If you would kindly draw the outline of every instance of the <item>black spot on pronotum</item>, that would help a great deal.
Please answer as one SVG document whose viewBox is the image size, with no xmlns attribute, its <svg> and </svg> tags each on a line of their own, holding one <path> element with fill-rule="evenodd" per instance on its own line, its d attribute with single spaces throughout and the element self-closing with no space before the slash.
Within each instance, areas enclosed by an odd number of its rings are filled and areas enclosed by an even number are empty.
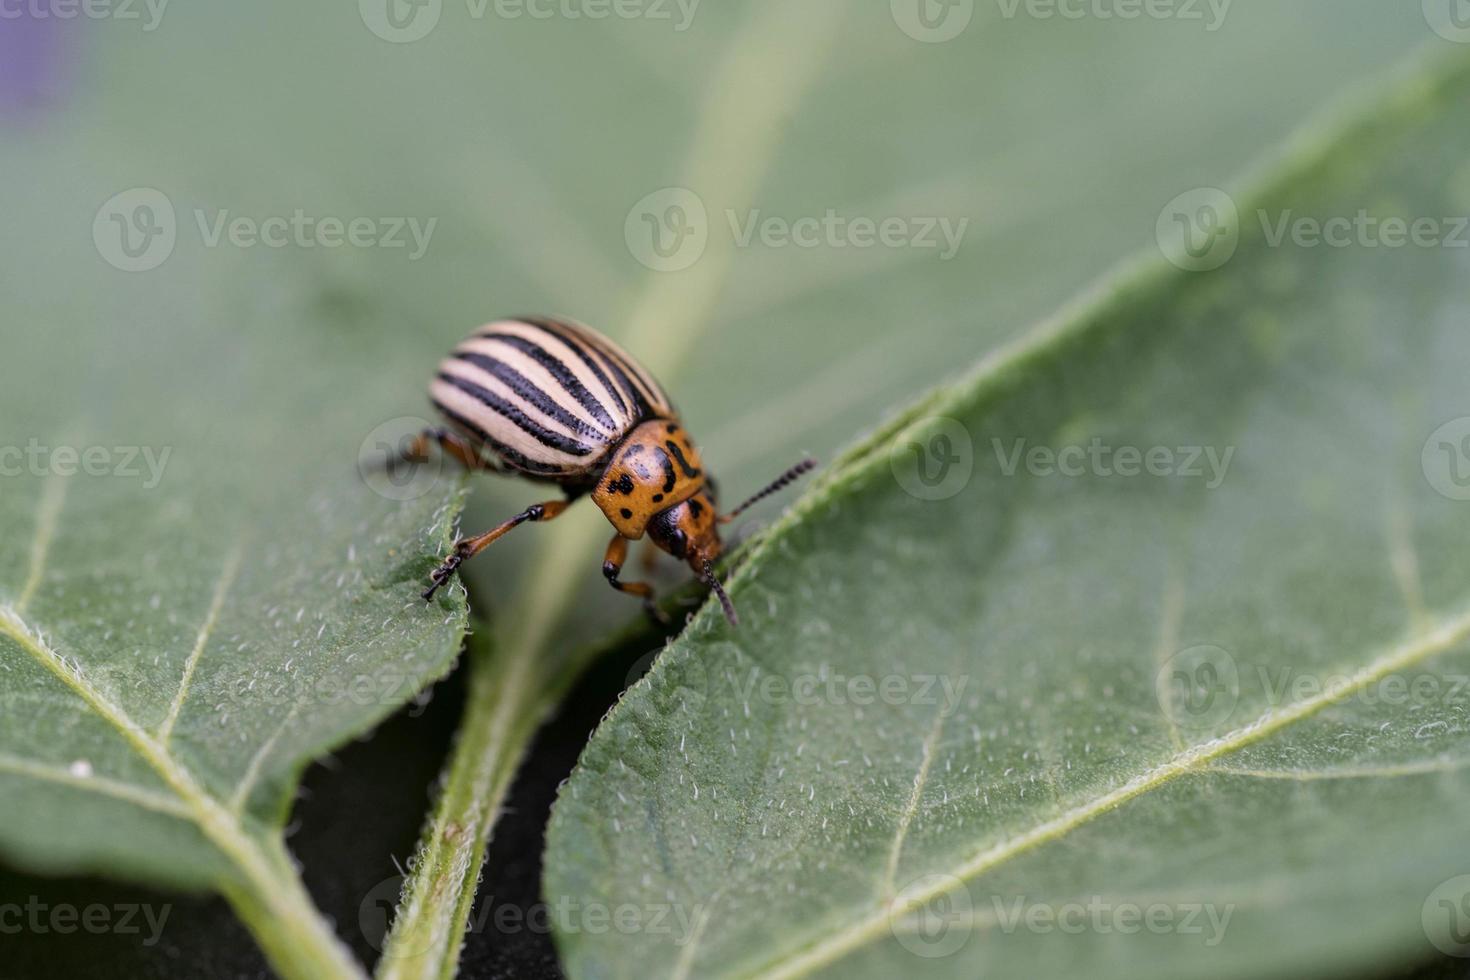
<svg viewBox="0 0 1470 980">
<path fill-rule="evenodd" d="M 664 494 L 660 493 L 657 493 L 652 496 L 652 502 L 657 503 L 661 503 L 664 499 Z"/>
<path fill-rule="evenodd" d="M 608 486 L 609 492 L 617 492 L 626 495 L 631 495 L 634 491 L 635 487 L 630 475 L 627 473 L 623 473 L 616 479 L 609 481 Z"/>
<path fill-rule="evenodd" d="M 624 519 L 629 519 L 633 516 L 633 512 L 627 508 L 623 508 L 619 510 L 621 515 Z"/>
<path fill-rule="evenodd" d="M 671 434 L 679 430 L 679 424 L 671 422 L 667 424 L 666 428 L 666 432 Z"/>
<path fill-rule="evenodd" d="M 674 465 L 669 456 L 662 448 L 654 447 L 656 452 L 659 456 L 664 473 L 664 483 L 662 489 L 665 494 L 672 492 L 676 485 L 676 475 Z"/>
<path fill-rule="evenodd" d="M 669 452 L 674 458 L 687 477 L 693 478 L 700 475 L 701 470 L 690 465 L 686 459 L 681 448 L 672 440 L 668 440 L 665 444 Z"/>
</svg>

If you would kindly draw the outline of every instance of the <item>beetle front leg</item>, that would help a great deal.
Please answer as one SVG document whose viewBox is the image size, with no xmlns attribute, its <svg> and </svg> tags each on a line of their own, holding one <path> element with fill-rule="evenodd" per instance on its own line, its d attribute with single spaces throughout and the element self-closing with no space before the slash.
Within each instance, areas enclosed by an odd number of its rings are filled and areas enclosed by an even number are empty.
<svg viewBox="0 0 1470 980">
<path fill-rule="evenodd" d="M 622 592 L 641 597 L 645 611 L 656 624 L 663 626 L 668 625 L 668 617 L 654 604 L 654 589 L 649 584 L 641 582 L 620 582 L 619 577 L 628 552 L 628 539 L 620 535 L 614 535 L 605 553 L 603 568 L 603 573 L 612 587 Z"/>
<path fill-rule="evenodd" d="M 563 513 L 570 504 L 570 500 L 554 500 L 535 504 L 489 531 L 475 537 L 458 540 L 452 552 L 431 575 L 431 586 L 422 594 L 425 601 L 431 601 L 435 592 L 449 581 L 465 561 L 473 557 L 514 528 L 527 521 L 549 521 Z"/>
</svg>

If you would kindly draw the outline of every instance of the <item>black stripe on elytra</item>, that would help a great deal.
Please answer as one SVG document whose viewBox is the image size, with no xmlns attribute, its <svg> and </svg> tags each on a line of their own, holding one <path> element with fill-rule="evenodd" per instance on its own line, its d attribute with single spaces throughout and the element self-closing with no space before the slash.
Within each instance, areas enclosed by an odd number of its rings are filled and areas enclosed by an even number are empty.
<svg viewBox="0 0 1470 980">
<path fill-rule="evenodd" d="M 518 427 L 546 447 L 575 456 L 586 456 L 592 453 L 592 447 L 571 438 L 545 428 L 531 419 L 518 407 L 491 391 L 469 380 L 441 371 L 438 378 L 477 400 Z"/>
<path fill-rule="evenodd" d="M 612 383 L 603 369 L 593 355 L 599 350 L 579 333 L 566 325 L 550 319 L 523 317 L 522 321 L 555 337 L 575 352 L 613 398 L 617 400 L 622 411 L 626 414 L 631 413 L 632 406 L 624 400 L 617 386 Z"/>
<path fill-rule="evenodd" d="M 672 492 L 676 484 L 676 475 L 673 462 L 666 451 L 660 447 L 654 446 L 653 450 L 660 460 L 664 473 L 665 481 L 662 489 L 664 493 Z"/>
<path fill-rule="evenodd" d="M 673 440 L 666 440 L 665 445 L 687 477 L 697 477 L 701 474 L 701 470 L 690 465 L 686 459 L 680 447 Z"/>
<path fill-rule="evenodd" d="M 611 433 L 617 433 L 619 428 L 601 401 L 587 389 L 565 363 L 535 342 L 518 335 L 496 332 L 486 332 L 477 335 L 478 337 L 504 343 L 524 353 L 543 367 L 600 423 Z"/>
<path fill-rule="evenodd" d="M 500 360 L 475 351 L 461 351 L 454 354 L 455 358 L 478 367 L 506 385 L 512 392 L 556 421 L 581 435 L 600 441 L 605 441 L 606 437 L 602 432 L 571 413 L 560 403 L 510 365 Z"/>
<path fill-rule="evenodd" d="M 603 357 L 619 382 L 623 387 L 637 407 L 640 418 L 647 418 L 654 414 L 642 390 L 630 377 L 625 363 L 610 351 L 599 346 L 597 350 Z"/>
<path fill-rule="evenodd" d="M 507 463 L 519 470 L 537 475 L 556 476 L 565 476 L 567 471 L 553 464 L 545 464 L 534 462 L 517 451 L 493 438 L 480 426 L 436 399 L 430 398 L 434 407 L 449 420 L 471 434 Z"/>
</svg>

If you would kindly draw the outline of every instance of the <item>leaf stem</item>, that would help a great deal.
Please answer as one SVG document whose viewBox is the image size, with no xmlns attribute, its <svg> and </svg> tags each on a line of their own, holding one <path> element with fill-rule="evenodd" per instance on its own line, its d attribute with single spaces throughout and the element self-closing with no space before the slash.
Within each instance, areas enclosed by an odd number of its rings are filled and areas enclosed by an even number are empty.
<svg viewBox="0 0 1470 980">
<path fill-rule="evenodd" d="M 581 579 L 574 564 L 596 547 L 607 526 L 570 515 L 548 528 L 544 547 L 513 608 L 521 612 L 498 651 L 494 670 L 477 665 L 460 738 L 446 776 L 445 790 L 421 845 L 378 971 L 381 980 L 452 977 L 457 967 L 462 932 L 473 902 L 480 863 L 501 802 L 539 720 L 583 668 L 595 648 L 563 658 L 554 670 L 543 668 L 555 626 L 572 603 Z M 812 0 L 794 5 L 772 0 L 762 5 L 734 39 L 707 84 L 684 171 L 683 185 L 701 196 L 707 208 L 748 203 L 765 178 L 787 120 L 820 69 L 835 34 L 842 0 Z M 630 310 L 622 339 L 658 377 L 667 379 L 680 366 L 714 312 L 734 259 L 729 243 L 716 243 L 713 235 L 705 255 L 686 271 L 652 277 Z"/>
<path fill-rule="evenodd" d="M 366 975 L 314 905 L 283 845 L 277 840 L 272 840 L 262 849 L 257 841 L 249 840 L 253 852 L 245 883 L 226 884 L 222 888 L 224 895 L 266 955 L 275 971 L 288 980 L 362 980 Z"/>
<path fill-rule="evenodd" d="M 491 657 L 488 642 L 476 637 L 471 638 L 469 703 L 479 708 L 466 713 L 439 802 L 415 858 L 376 974 L 383 980 L 402 980 L 415 977 L 452 977 L 475 894 L 475 882 L 491 830 L 522 756 L 540 718 L 536 681 L 527 674 L 527 660 Z"/>
</svg>

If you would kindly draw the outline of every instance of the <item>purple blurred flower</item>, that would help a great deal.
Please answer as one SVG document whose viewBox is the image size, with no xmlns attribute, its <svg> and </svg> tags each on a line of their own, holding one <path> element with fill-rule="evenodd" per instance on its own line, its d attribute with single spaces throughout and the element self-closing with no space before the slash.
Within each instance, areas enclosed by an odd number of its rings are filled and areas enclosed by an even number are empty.
<svg viewBox="0 0 1470 980">
<path fill-rule="evenodd" d="M 0 4 L 0 112 L 9 115 L 35 110 L 44 110 L 59 103 L 65 94 L 71 50 L 77 22 L 47 15 L 48 8 L 43 4 Z"/>
</svg>

